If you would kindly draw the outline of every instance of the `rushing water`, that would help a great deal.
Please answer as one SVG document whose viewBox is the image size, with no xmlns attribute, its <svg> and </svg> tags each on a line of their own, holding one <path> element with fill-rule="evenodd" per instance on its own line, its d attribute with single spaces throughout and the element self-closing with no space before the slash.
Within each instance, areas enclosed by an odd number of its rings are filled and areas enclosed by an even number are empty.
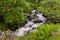
<svg viewBox="0 0 60 40">
<path fill-rule="evenodd" d="M 42 16 L 42 13 L 40 13 L 35 10 L 33 10 L 31 16 L 31 17 L 30 21 L 28 17 L 27 19 L 27 23 L 23 26 L 20 28 L 16 30 L 15 34 L 18 36 L 22 36 L 26 34 L 28 32 L 32 32 L 30 31 L 36 30 L 36 28 L 42 24 L 44 24 L 46 20 L 46 18 Z M 33 16 L 36 15 L 35 17 Z M 37 22 L 34 22 L 35 21 Z"/>
</svg>

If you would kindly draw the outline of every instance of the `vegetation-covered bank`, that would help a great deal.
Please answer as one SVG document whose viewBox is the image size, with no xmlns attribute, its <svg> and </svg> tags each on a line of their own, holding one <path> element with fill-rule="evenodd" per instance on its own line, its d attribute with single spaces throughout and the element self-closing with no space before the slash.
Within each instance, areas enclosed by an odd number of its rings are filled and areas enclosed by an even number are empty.
<svg viewBox="0 0 60 40">
<path fill-rule="evenodd" d="M 0 0 L 0 28 L 1 30 L 5 29 L 3 30 L 8 29 L 9 29 L 13 30 L 17 28 L 19 28 L 17 27 L 21 25 L 20 24 L 24 22 L 26 17 L 24 15 L 23 9 L 18 5 L 22 5 L 20 6 L 24 5 L 20 3 L 22 2 L 23 3 L 21 0 Z"/>
<path fill-rule="evenodd" d="M 41 2 L 39 7 L 37 7 L 37 10 L 43 13 L 43 14 L 47 19 L 47 21 L 54 23 L 60 23 L 60 5 L 59 0 L 46 0 Z"/>
<path fill-rule="evenodd" d="M 36 32 L 31 33 L 33 34 L 26 34 L 25 36 L 17 38 L 13 38 L 13 40 L 60 40 L 60 30 L 57 29 L 60 29 L 60 24 L 45 24 L 40 26 L 39 26 L 36 31 Z"/>
<path fill-rule="evenodd" d="M 57 32 L 58 29 L 60 29 L 60 24 L 45 24 L 37 28 L 36 32 L 33 32 L 32 35 L 33 39 L 36 40 L 43 40 L 48 37 L 51 36 L 52 32 Z"/>
<path fill-rule="evenodd" d="M 3 31 L 4 28 L 13 30 L 17 28 L 25 21 L 26 17 L 26 16 L 23 15 L 28 13 L 29 15 L 31 11 L 34 10 L 34 9 L 40 11 L 38 12 L 42 12 L 45 17 L 46 17 L 48 22 L 59 23 L 60 23 L 60 5 L 59 0 L 0 0 L 0 26 L 1 24 L 0 29 L 2 29 Z M 4 26 L 1 25 L 2 23 L 3 25 Z"/>
<path fill-rule="evenodd" d="M 33 36 L 30 36 L 30 33 L 29 36 L 28 35 L 25 35 L 24 37 L 18 38 L 16 40 L 44 40 L 45 38 L 49 37 L 48 39 L 49 40 L 50 37 L 49 36 L 51 36 L 53 30 L 53 32 L 56 32 L 58 28 L 60 28 L 60 0 L 0 0 L 0 30 L 4 30 L 4 31 L 10 29 L 10 30 L 15 30 L 20 27 L 21 25 L 23 25 L 23 23 L 25 23 L 26 20 L 26 17 L 25 14 L 28 14 L 29 15 L 31 13 L 32 10 L 36 10 L 43 14 L 44 17 L 46 17 L 47 19 L 46 23 L 43 25 L 38 27 L 37 29 L 36 32 L 33 32 L 31 35 Z M 33 39 L 30 39 L 30 38 L 33 38 Z M 24 39 L 21 39 L 24 38 Z M 51 24 L 51 23 L 53 23 Z M 48 24 L 49 23 L 49 24 Z M 60 37 L 60 36 L 59 36 Z M 5 39 L 4 39 L 5 40 Z M 15 40 L 15 39 L 14 39 Z M 52 39 L 51 39 L 52 40 Z"/>
</svg>

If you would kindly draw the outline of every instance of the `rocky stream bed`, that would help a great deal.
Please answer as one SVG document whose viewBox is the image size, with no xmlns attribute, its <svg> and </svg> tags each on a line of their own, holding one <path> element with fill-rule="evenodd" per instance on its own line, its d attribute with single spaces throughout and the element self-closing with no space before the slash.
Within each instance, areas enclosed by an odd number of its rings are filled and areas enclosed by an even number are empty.
<svg viewBox="0 0 60 40">
<path fill-rule="evenodd" d="M 20 27 L 22 28 L 19 28 L 15 31 L 11 31 L 9 30 L 4 32 L 0 31 L 0 38 L 5 38 L 6 40 L 10 40 L 14 37 L 20 37 L 25 35 L 26 33 L 34 31 L 38 28 L 37 27 L 45 23 L 46 19 L 43 15 L 42 17 L 42 13 L 37 12 L 39 11 L 33 10 L 31 15 L 29 16 L 27 16 L 26 23 L 22 26 Z"/>
</svg>

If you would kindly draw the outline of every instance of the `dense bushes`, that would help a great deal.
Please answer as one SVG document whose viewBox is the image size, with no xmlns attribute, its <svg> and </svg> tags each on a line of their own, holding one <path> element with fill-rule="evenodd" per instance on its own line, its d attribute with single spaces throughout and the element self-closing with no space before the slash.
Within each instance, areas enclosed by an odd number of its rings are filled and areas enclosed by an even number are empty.
<svg viewBox="0 0 60 40">
<path fill-rule="evenodd" d="M 58 23 L 56 22 L 60 22 L 60 3 L 58 1 L 52 0 L 53 1 L 47 0 L 0 0 L 0 23 L 6 24 L 6 28 L 8 25 L 8 28 L 11 28 L 12 27 L 13 30 L 14 28 L 15 27 L 20 25 L 22 25 L 20 24 L 24 22 L 26 17 L 25 18 L 24 14 L 28 13 L 34 9 L 35 9 L 43 13 L 43 14 L 47 19 L 48 20 L 51 22 Z M 10 26 L 10 27 L 9 27 L 9 26 Z"/>
<path fill-rule="evenodd" d="M 39 5 L 40 7 L 40 2 L 44 0 L 25 0 L 31 4 L 31 8 L 36 10 Z"/>
<path fill-rule="evenodd" d="M 48 20 L 51 22 L 56 23 L 60 23 L 60 5 L 58 1 L 59 0 L 55 1 L 57 0 L 46 0 L 41 2 L 39 7 L 36 9 L 39 11 L 43 13 L 43 14 L 47 19 Z"/>
<path fill-rule="evenodd" d="M 34 40 L 44 40 L 44 38 L 49 37 L 47 36 L 51 35 L 51 32 L 54 31 L 55 33 L 60 26 L 60 24 L 45 24 L 43 25 L 38 27 L 36 31 L 34 32 L 32 32 L 32 36 Z"/>
<path fill-rule="evenodd" d="M 6 24 L 6 26 L 5 27 L 0 26 L 0 30 L 2 27 L 4 30 L 5 28 L 9 28 L 12 29 L 12 30 L 15 29 L 15 27 L 18 27 L 21 23 L 23 23 L 26 17 L 24 16 L 24 12 L 23 12 L 24 10 L 22 8 L 21 6 L 23 6 L 23 5 L 21 5 L 23 2 L 21 0 L 0 0 L 0 19 L 1 20 L 0 23 L 1 23 L 0 25 L 3 25 L 4 26 Z M 19 5 L 19 4 L 21 4 Z M 21 6 L 20 5 L 21 5 Z"/>
</svg>

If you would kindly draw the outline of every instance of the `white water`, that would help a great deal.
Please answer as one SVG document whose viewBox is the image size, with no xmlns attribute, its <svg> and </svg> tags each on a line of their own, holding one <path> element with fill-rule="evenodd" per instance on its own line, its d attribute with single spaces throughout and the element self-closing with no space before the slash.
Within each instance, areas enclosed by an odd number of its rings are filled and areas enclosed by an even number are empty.
<svg viewBox="0 0 60 40">
<path fill-rule="evenodd" d="M 44 23 L 45 23 L 46 19 L 46 18 L 42 16 L 42 13 L 37 12 L 37 17 L 33 19 L 30 21 L 27 19 L 27 24 L 24 24 L 26 25 L 16 30 L 15 34 L 18 36 L 23 36 L 29 31 L 31 31 L 35 29 L 35 31 L 37 27 Z M 37 23 L 32 22 L 35 20 L 41 20 L 43 22 Z M 33 10 L 31 16 L 35 15 L 36 14 L 35 11 L 37 10 Z"/>
</svg>

